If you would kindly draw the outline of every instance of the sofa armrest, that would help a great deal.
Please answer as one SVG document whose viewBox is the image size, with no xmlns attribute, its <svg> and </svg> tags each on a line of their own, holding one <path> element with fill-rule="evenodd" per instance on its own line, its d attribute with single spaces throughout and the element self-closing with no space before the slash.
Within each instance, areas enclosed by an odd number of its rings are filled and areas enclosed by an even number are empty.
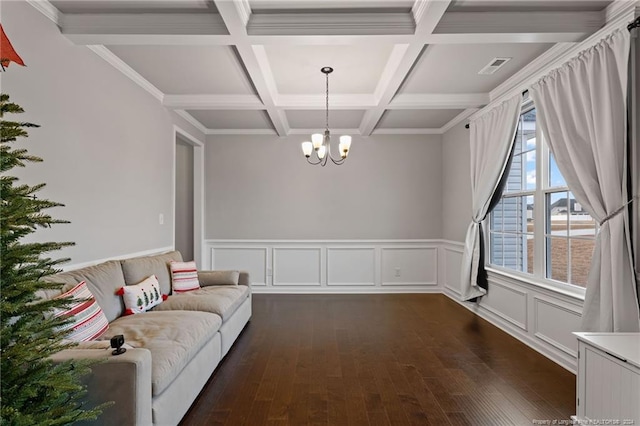
<svg viewBox="0 0 640 426">
<path fill-rule="evenodd" d="M 151 354 L 149 350 L 140 348 L 127 349 L 124 354 L 113 356 L 111 350 L 99 349 L 77 349 L 73 348 L 61 351 L 51 357 L 54 363 L 75 359 L 105 360 L 90 366 L 92 372 L 81 379 L 87 387 L 87 393 L 85 397 L 89 406 L 95 406 L 108 401 L 114 401 L 113 405 L 107 406 L 97 420 L 100 424 L 127 425 L 152 425 Z"/>
</svg>

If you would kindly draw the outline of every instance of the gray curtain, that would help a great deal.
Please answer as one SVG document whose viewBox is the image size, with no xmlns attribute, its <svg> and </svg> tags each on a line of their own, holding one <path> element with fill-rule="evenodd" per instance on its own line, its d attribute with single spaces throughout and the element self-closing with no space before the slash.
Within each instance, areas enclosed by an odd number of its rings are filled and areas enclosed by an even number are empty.
<svg viewBox="0 0 640 426">
<path fill-rule="evenodd" d="M 490 210 L 491 202 L 497 192 L 501 191 L 500 184 L 513 150 L 514 141 L 517 124 L 521 109 L 522 95 L 518 94 L 489 111 L 470 123 L 471 182 L 472 192 L 472 212 L 473 216 L 466 235 L 462 264 L 461 281 L 462 300 L 470 300 L 486 294 L 486 289 L 478 284 L 478 279 L 483 279 L 484 269 L 483 259 L 484 247 L 482 224 Z"/>
<path fill-rule="evenodd" d="M 533 84 L 530 93 L 536 105 L 540 125 L 560 170 L 576 199 L 600 224 L 588 278 L 582 320 L 583 331 L 622 332 L 640 331 L 639 312 L 629 230 L 627 179 L 627 126 L 626 121 L 628 66 L 630 38 L 626 28 L 617 30 L 593 47 L 582 52 L 578 56 Z"/>
</svg>

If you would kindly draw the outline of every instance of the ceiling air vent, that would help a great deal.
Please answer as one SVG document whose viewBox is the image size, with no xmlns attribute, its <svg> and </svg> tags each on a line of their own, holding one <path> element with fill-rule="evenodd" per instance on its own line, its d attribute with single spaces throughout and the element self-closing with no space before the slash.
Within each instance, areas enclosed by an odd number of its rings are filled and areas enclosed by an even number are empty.
<svg viewBox="0 0 640 426">
<path fill-rule="evenodd" d="M 491 60 L 489 64 L 488 64 L 477 73 L 483 75 L 488 75 L 493 74 L 500 68 L 505 65 L 508 61 L 513 58 L 507 57 L 498 57 L 500 58 L 495 58 Z"/>
</svg>

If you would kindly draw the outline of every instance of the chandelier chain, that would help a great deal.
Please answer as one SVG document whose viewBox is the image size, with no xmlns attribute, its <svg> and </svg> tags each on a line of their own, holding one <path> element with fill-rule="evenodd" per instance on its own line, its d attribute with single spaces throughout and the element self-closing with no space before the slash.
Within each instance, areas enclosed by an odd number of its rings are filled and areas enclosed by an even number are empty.
<svg viewBox="0 0 640 426">
<path fill-rule="evenodd" d="M 325 74 L 326 78 L 326 130 L 330 129 L 329 128 L 329 80 L 329 73 Z"/>
</svg>

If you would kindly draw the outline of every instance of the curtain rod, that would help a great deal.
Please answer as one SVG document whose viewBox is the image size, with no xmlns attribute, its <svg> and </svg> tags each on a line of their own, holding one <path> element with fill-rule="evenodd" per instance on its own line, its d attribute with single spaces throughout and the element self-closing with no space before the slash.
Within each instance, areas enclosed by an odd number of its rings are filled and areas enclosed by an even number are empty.
<svg viewBox="0 0 640 426">
<path fill-rule="evenodd" d="M 528 94 L 529 90 L 527 89 L 525 89 L 522 93 L 523 96 L 527 94 Z M 466 129 L 469 129 L 470 126 L 468 122 L 465 126 Z"/>
</svg>

